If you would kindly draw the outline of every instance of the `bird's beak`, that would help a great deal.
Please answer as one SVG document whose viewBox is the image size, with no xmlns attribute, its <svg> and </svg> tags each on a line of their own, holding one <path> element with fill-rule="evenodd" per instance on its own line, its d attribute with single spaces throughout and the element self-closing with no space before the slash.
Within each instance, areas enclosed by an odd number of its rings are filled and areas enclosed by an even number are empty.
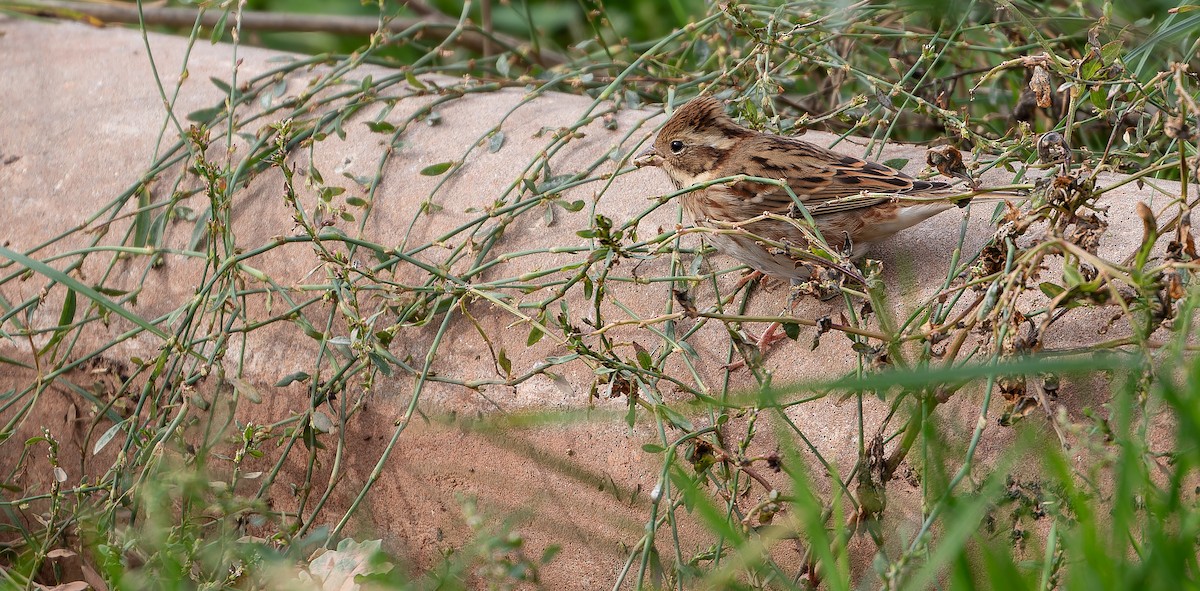
<svg viewBox="0 0 1200 591">
<path fill-rule="evenodd" d="M 664 160 L 652 146 L 638 154 L 632 161 L 635 166 L 639 168 L 647 166 L 660 166 Z"/>
</svg>

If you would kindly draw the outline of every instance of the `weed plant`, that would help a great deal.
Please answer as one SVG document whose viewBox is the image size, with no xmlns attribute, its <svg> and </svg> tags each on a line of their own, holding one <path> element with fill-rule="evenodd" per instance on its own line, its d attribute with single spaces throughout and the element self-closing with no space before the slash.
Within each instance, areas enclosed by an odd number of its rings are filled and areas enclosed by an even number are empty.
<svg viewBox="0 0 1200 591">
<path fill-rule="evenodd" d="M 898 2 L 717 3 L 695 21 L 651 42 L 624 42 L 602 3 L 583 2 L 594 37 L 566 47 L 513 46 L 496 36 L 491 56 L 456 49 L 455 36 L 474 31 L 469 2 L 452 32 L 387 28 L 390 6 L 380 6 L 380 31 L 355 53 L 295 59 L 251 79 L 213 80 L 227 96 L 225 104 L 164 120 L 156 159 L 143 176 L 75 228 L 21 252 L 0 246 L 0 323 L 5 371 L 31 376 L 24 386 L 0 394 L 2 585 L 23 590 L 70 582 L 58 562 L 75 553 L 110 588 L 309 588 L 338 581 L 405 589 L 538 586 L 557 550 L 530 555 L 514 523 L 499 523 L 470 496 L 457 500 L 474 537 L 423 574 L 345 533 L 416 415 L 427 384 L 516 386 L 565 364 L 586 364 L 596 379 L 583 387 L 623 395 L 628 411 L 610 420 L 648 426 L 658 437 L 643 448 L 662 459 L 640 538 L 624 540 L 626 563 L 609 584 L 615 589 L 928 589 L 1174 589 L 1197 586 L 1197 467 L 1200 462 L 1200 363 L 1195 356 L 1196 254 L 1190 223 L 1196 165 L 1198 11 L 1189 6 L 1132 9 L 1099 2 Z M 892 317 L 877 263 L 866 262 L 841 288 L 847 307 L 839 319 L 747 316 L 747 288 L 698 303 L 693 293 L 734 269 L 711 271 L 678 245 L 683 229 L 639 237 L 637 222 L 590 215 L 586 247 L 560 245 L 573 261 L 532 276 L 483 275 L 501 260 L 549 255 L 552 249 L 504 253 L 496 245 L 506 226 L 590 206 L 562 195 L 587 184 L 601 197 L 615 175 L 628 174 L 634 131 L 621 144 L 628 148 L 567 175 L 556 164 L 585 125 L 623 111 L 678 103 L 700 92 L 717 93 L 747 125 L 788 134 L 812 128 L 869 138 L 868 157 L 890 141 L 933 141 L 963 154 L 971 175 L 1002 168 L 1026 197 L 996 212 L 994 238 L 977 252 L 957 249 L 940 290 L 905 317 Z M 391 245 L 362 238 L 390 161 L 410 125 L 426 125 L 442 105 L 507 88 L 525 89 L 526 101 L 552 101 L 551 92 L 579 93 L 595 101 L 573 125 L 545 134 L 543 151 L 497 190 L 495 205 L 435 244 L 401 236 Z M 320 344 L 308 368 L 278 382 L 308 387 L 308 409 L 268 424 L 241 422 L 231 408 L 267 395 L 241 374 L 245 333 L 271 326 Z M 491 347 L 499 378 L 483 382 L 432 370 L 451 324 L 468 322 L 473 301 L 528 328 L 527 344 L 553 337 L 564 352 L 532 367 L 516 367 L 503 347 Z M 851 338 L 860 362 L 849 374 L 818 383 L 778 384 L 734 330 L 741 322 L 781 320 L 793 339 L 807 325 L 822 339 Z M 349 448 L 340 428 L 362 411 L 377 382 L 411 381 L 412 394 L 371 474 L 344 515 L 324 510 Z M 95 412 L 87 436 L 91 461 L 112 462 L 95 480 L 68 487 L 54 436 L 13 437 L 37 415 L 50 388 L 69 393 Z M 322 170 L 297 168 L 293 157 L 347 132 L 347 122 L 368 107 L 381 114 L 367 125 L 384 143 L 374 175 L 354 178 L 363 196 L 347 196 Z M 194 295 L 155 319 L 138 315 L 139 287 L 111 287 L 118 264 L 152 272 L 166 257 L 202 261 L 206 271 Z M 248 180 L 278 174 L 299 232 L 250 246 L 232 236 L 234 206 Z M 849 399 L 858 409 L 858 462 L 839 473 L 787 411 Z M 673 296 L 654 319 L 604 315 L 623 306 L 606 285 L 637 280 L 621 263 L 670 256 Z M 731 326 L 728 360 L 745 362 L 759 386 L 746 391 L 699 380 L 688 338 L 709 322 Z M 1134 183 L 1143 191 L 1141 245 L 1115 259 L 1098 253 L 1107 226 L 1106 193 Z M 1128 333 L 1065 351 L 1044 345 L 1066 318 L 1102 305 Z M 289 244 L 308 244 L 322 268 L 303 289 L 282 284 L 256 266 L 257 258 Z M 920 489 L 921 528 L 888 533 L 889 484 L 903 477 Z M 155 341 L 155 355 L 125 359 L 100 391 L 83 382 L 104 355 L 135 339 Z M 296 512 L 273 509 L 280 471 L 292 453 L 309 467 Z M 503 149 L 503 119 L 477 142 L 420 174 L 451 180 L 474 151 Z M 1054 404 L 1059 387 L 1103 386 L 1102 403 L 1069 416 Z M 940 415 L 948 400 L 970 395 L 979 421 L 965 435 L 945 428 Z M 385 76 L 355 75 L 385 47 L 403 47 L 419 56 Z M 984 429 L 1013 429 L 1015 443 L 991 465 L 976 456 Z M 420 329 L 435 332 L 424 358 L 400 358 L 388 350 L 393 341 Z M 301 96 L 283 97 L 279 82 L 300 72 L 320 72 Z M 713 543 L 701 550 L 680 542 L 681 523 L 699 523 Z M 868 431 L 861 410 L 874 397 L 889 405 L 884 424 Z M 851 570 L 852 547 L 866 539 L 873 561 L 867 572 Z M 282 305 L 269 319 L 249 315 L 246 302 L 269 297 Z M 417 96 L 427 100 L 400 123 L 385 119 L 392 107 Z M 642 346 L 623 346 L 607 335 L 619 326 L 637 326 Z M 165 228 L 176 219 L 193 225 L 187 244 L 168 243 Z M 408 231 L 445 203 L 438 183 Z M 27 487 L 26 471 L 52 471 L 45 488 Z M 161 99 L 173 106 L 178 91 L 159 70 Z M 653 201 L 644 214 L 674 204 L 684 190 Z M 121 330 L 97 345 L 86 336 L 110 325 Z M 421 282 L 398 280 L 400 266 L 421 268 Z M 780 451 L 755 457 L 746 451 L 762 439 Z M 220 36 L 195 26 L 188 45 Z M 312 186 L 321 201 L 313 209 L 297 194 Z M 688 405 L 666 400 L 667 387 L 693 398 Z M 565 302 L 580 293 L 591 309 L 570 309 Z M 16 297 L 25 281 L 41 285 L 36 295 Z M 248 471 L 247 461 L 266 458 L 272 469 Z M 1151 442 L 1155 430 L 1171 434 L 1166 449 Z M 832 264 L 849 265 L 832 249 L 818 253 Z M 222 21 L 238 41 L 236 12 Z M 505 418 L 484 418 L 479 424 L 502 429 Z M 206 10 L 235 10 L 230 4 L 200 3 Z"/>
</svg>

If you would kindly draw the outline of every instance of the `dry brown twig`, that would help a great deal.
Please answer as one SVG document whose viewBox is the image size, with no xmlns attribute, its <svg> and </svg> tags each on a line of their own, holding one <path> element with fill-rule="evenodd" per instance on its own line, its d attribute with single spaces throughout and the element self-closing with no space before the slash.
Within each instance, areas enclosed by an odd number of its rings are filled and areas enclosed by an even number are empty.
<svg viewBox="0 0 1200 591">
<path fill-rule="evenodd" d="M 112 23 L 135 24 L 143 21 L 148 25 L 190 27 L 199 19 L 202 26 L 215 27 L 221 19 L 221 10 L 201 11 L 190 8 L 143 5 L 141 18 L 135 5 L 109 4 L 63 0 L 0 2 L 0 7 L 28 14 L 43 16 L 78 19 L 96 25 Z M 322 32 L 344 35 L 371 35 L 380 29 L 380 20 L 376 17 L 366 17 L 249 11 L 243 11 L 241 15 L 242 30 L 285 32 Z M 529 60 L 545 67 L 551 67 L 566 62 L 565 56 L 541 48 L 537 55 L 530 55 L 527 42 L 513 37 L 467 28 L 454 40 L 461 47 L 487 55 L 495 51 L 495 44 L 499 43 L 515 50 Z M 385 22 L 384 29 L 389 32 L 399 32 L 415 26 L 422 26 L 450 31 L 460 25 L 458 20 L 441 13 L 423 2 L 411 0 L 405 4 L 422 18 L 397 17 Z M 484 30 L 491 27 L 489 22 Z"/>
</svg>

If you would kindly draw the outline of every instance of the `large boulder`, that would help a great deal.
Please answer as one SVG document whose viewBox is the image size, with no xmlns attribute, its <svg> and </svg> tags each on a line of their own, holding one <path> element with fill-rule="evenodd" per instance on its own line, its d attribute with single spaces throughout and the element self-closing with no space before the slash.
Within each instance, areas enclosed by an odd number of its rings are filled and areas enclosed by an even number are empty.
<svg viewBox="0 0 1200 591">
<path fill-rule="evenodd" d="M 767 318 L 787 313 L 788 288 L 775 282 L 731 298 L 739 272 L 691 280 L 737 263 L 717 253 L 699 259 L 700 235 L 655 239 L 687 228 L 660 170 L 632 170 L 627 161 L 663 120 L 657 109 L 630 109 L 582 96 L 437 76 L 410 77 L 381 67 L 318 62 L 261 49 L 204 43 L 134 31 L 0 18 L 0 197 L 6 223 L 2 246 L 51 267 L 23 274 L 24 258 L 4 265 L 0 391 L 12 392 L 0 414 L 13 430 L 0 445 L 0 474 L 24 465 L 14 484 L 31 496 L 48 490 L 55 475 L 41 452 L 22 458 L 22 442 L 44 432 L 58 441 L 65 488 L 101 479 L 136 426 L 162 434 L 175 416 L 218 417 L 213 426 L 183 422 L 156 453 L 187 458 L 181 440 L 227 454 L 246 423 L 271 426 L 264 457 L 245 460 L 235 492 L 263 499 L 308 530 L 324 525 L 356 539 L 383 538 L 387 549 L 426 568 L 472 535 L 456 495 L 474 495 L 486 513 L 509 516 L 535 552 L 557 543 L 565 549 L 541 576 L 551 588 L 609 588 L 643 533 L 665 471 L 656 450 L 685 434 L 678 426 L 710 427 L 716 417 L 688 405 L 700 397 L 750 396 L 768 376 L 774 386 L 826 380 L 852 373 L 864 357 L 847 334 L 833 329 L 813 348 L 817 323 L 847 324 L 845 301 L 802 299 L 790 313 L 805 323 L 797 340 L 777 345 L 756 368 L 726 369 L 742 357 L 733 334 L 741 325 L 710 316 Z M 817 491 L 828 492 L 860 462 L 860 437 L 901 430 L 892 399 L 841 400 L 801 388 L 781 410 L 764 412 L 758 435 L 745 411 L 723 426 L 730 453 L 746 439 L 745 457 L 765 457 L 795 444 L 809 463 Z M 948 211 L 887 241 L 870 255 L 881 262 L 890 317 L 903 320 L 942 292 L 961 233 L 964 257 L 974 256 L 996 231 L 992 203 Z M 937 411 L 947 439 L 963 447 L 985 413 L 975 465 L 992 466 L 1015 436 L 995 423 L 1004 402 L 969 386 Z M 1118 261 L 1138 248 L 1143 232 L 1134 204 L 1170 200 L 1129 183 L 1104 195 L 1110 224 L 1098 255 Z M 1040 345 L 1048 349 L 1082 347 L 1128 330 L 1109 309 L 1074 309 Z M 919 483 L 912 477 L 889 482 L 888 544 L 903 545 L 923 522 Z M 1107 400 L 1095 379 L 1065 380 L 1052 410 L 1074 416 Z M 168 341 L 75 289 L 74 325 L 58 331 L 68 291 L 54 268 L 170 337 Z M 923 148 L 891 144 L 877 158 L 902 161 L 911 174 L 929 174 Z M 811 130 L 804 139 L 862 156 L 865 143 Z M 699 552 L 711 540 L 681 511 L 682 545 Z M 869 572 L 874 544 L 855 541 L 855 572 Z M 294 141 L 278 166 L 266 163 L 283 128 Z M 229 97 L 234 84 L 236 130 L 215 112 Z M 787 479 L 758 462 L 754 470 L 771 486 L 786 488 Z M 606 250 L 597 215 L 625 234 Z M 988 335 L 971 335 L 967 345 L 988 358 Z M 232 465 L 212 459 L 213 479 L 231 479 Z M 769 493 L 755 482 L 743 503 L 752 507 Z M 1010 183 L 1012 174 L 993 171 L 984 184 Z M 219 174 L 245 165 L 232 187 Z M 206 139 L 188 119 L 209 120 Z M 159 357 L 169 362 L 146 388 Z M 877 310 L 861 329 L 876 332 Z"/>
</svg>

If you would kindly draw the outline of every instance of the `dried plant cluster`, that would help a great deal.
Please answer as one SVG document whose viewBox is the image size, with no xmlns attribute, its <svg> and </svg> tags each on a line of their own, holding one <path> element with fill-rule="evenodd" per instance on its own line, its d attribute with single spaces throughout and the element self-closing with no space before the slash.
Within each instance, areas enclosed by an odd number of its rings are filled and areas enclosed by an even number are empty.
<svg viewBox="0 0 1200 591">
<path fill-rule="evenodd" d="M 645 523 L 641 536 L 621 541 L 624 564 L 608 582 L 614 588 L 852 588 L 926 588 L 932 584 L 1111 589 L 1151 579 L 1196 581 L 1199 368 L 1194 358 L 1197 253 L 1189 214 L 1196 201 L 1196 46 L 1178 40 L 1200 13 L 1181 10 L 1155 26 L 1119 23 L 1109 4 L 973 3 L 936 14 L 893 4 L 799 2 L 776 6 L 720 2 L 704 18 L 646 46 L 598 39 L 553 58 L 491 38 L 496 55 L 455 50 L 456 34 L 488 35 L 464 17 L 446 38 L 419 27 L 378 33 L 353 56 L 297 59 L 250 78 L 219 81 L 226 103 L 165 122 L 161 154 L 141 179 L 77 226 L 40 245 L 0 249 L 1 364 L 32 378 L 0 399 L 5 474 L 5 581 L 27 588 L 55 582 L 55 548 L 77 547 L 108 585 L 138 585 L 156 579 L 209 587 L 278 588 L 277 567 L 300 585 L 328 575 L 339 557 L 362 566 L 358 573 L 397 586 L 538 585 L 555 565 L 554 543 L 538 558 L 470 498 L 459 503 L 474 540 L 421 577 L 382 567 L 379 546 L 345 538 L 414 420 L 427 420 L 425 392 L 466 392 L 477 400 L 539 380 L 584 393 L 597 416 L 656 438 L 642 449 L 662 460 L 658 485 L 628 498 Z M 750 126 L 790 134 L 816 129 L 869 138 L 865 155 L 878 158 L 886 141 L 934 143 L 924 170 L 1019 194 L 994 210 L 992 239 L 968 249 L 964 226 L 939 289 L 898 313 L 880 261 L 855 262 L 821 239 L 805 255 L 817 271 L 798 296 L 840 297 L 845 309 L 820 317 L 748 314 L 752 286 L 693 239 L 713 229 L 666 226 L 647 236 L 643 221 L 673 210 L 685 189 L 651 198 L 638 216 L 613 220 L 598 203 L 633 171 L 627 160 L 653 131 L 647 106 L 691 97 L 701 91 L 725 98 L 731 113 Z M 516 92 L 521 100 L 453 158 L 421 167 L 418 176 L 436 180 L 405 227 L 374 228 L 383 191 L 409 181 L 390 176 L 418 129 L 435 128 L 459 100 Z M 520 164 L 448 233 L 426 239 L 423 228 L 446 211 L 464 166 L 513 142 L 504 125 L 514 111 L 553 92 L 579 93 L 594 100 L 573 124 L 539 130 L 537 156 Z M 858 367 L 824 381 L 781 385 L 740 327 L 771 320 L 818 352 L 835 338 L 851 340 Z M 308 405 L 290 416 L 245 418 L 235 408 L 271 396 L 244 375 L 256 334 L 311 344 L 304 368 L 281 377 L 273 389 L 304 387 Z M 53 434 L 20 439 L 51 388 L 68 392 L 89 408 L 83 471 L 95 477 L 66 487 Z M 344 507 L 328 508 L 355 445 L 342 435 L 397 383 L 405 399 L 365 481 Z M 850 399 L 857 405 L 857 461 L 838 467 L 794 413 Z M 292 231 L 252 244 L 236 233 L 243 200 L 254 182 L 266 183 L 291 214 Z M 194 291 L 148 316 L 136 303 L 159 268 L 180 260 L 203 268 Z M 317 152 L 364 125 L 381 144 L 369 175 L 318 165 Z M 1113 221 L 1110 191 L 1137 185 L 1141 238 L 1128 253 L 1104 248 Z M 509 251 L 503 237 L 523 226 L 553 227 L 568 216 L 588 222 L 563 243 Z M 709 326 L 728 327 L 727 371 L 706 370 L 692 342 Z M 1059 346 L 1058 328 L 1100 307 L 1110 319 L 1087 345 Z M 920 526 L 900 541 L 888 529 L 901 485 L 910 487 Z M 472 334 L 489 372 L 443 362 L 452 335 Z M 391 71 L 366 69 L 381 46 L 421 48 L 424 57 Z M 1063 410 L 1059 390 L 1099 385 L 1096 408 Z M 978 442 L 998 423 L 1008 430 L 1010 449 L 981 461 Z M 587 162 L 569 161 L 575 147 L 604 133 L 614 148 Z M 670 285 L 654 316 L 634 312 L 654 284 Z M 507 349 L 493 327 L 520 327 L 529 354 Z M 306 268 L 284 279 L 261 270 L 279 256 Z M 954 402 L 979 418 L 959 432 L 945 408 Z M 471 430 L 504 429 L 511 417 L 469 420 Z M 297 465 L 303 482 L 288 492 L 282 475 Z M 536 421 L 574 421 L 569 412 L 538 414 Z M 869 426 L 863 408 L 874 403 L 884 409 Z M 1166 447 L 1149 444 L 1150 432 L 1166 433 Z M 27 475 L 49 465 L 52 479 Z M 608 26 L 598 3 L 593 25 Z M 1058 434 L 1051 445 L 1035 429 Z"/>
</svg>

